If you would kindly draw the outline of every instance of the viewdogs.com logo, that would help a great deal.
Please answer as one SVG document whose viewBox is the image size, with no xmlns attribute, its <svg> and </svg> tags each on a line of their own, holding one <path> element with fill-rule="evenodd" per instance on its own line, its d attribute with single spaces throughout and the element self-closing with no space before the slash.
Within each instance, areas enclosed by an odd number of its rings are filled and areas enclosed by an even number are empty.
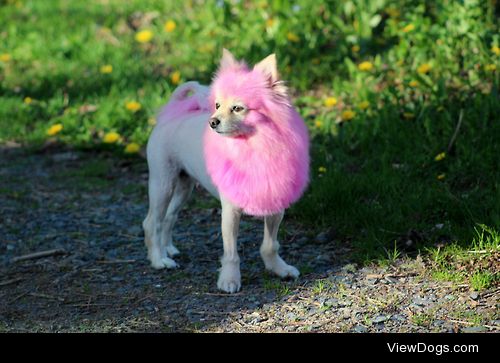
<svg viewBox="0 0 500 363">
<path fill-rule="evenodd" d="M 390 353 L 433 353 L 439 356 L 445 353 L 477 353 L 479 349 L 478 345 L 455 345 L 451 347 L 448 345 L 436 345 L 423 343 L 411 344 L 407 344 L 401 345 L 397 343 L 386 343 Z"/>
</svg>

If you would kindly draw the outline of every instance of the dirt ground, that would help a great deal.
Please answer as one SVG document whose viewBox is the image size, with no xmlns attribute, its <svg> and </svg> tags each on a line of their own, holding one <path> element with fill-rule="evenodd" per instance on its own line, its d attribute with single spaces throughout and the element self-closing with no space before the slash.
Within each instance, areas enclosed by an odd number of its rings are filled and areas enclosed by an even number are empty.
<svg viewBox="0 0 500 363">
<path fill-rule="evenodd" d="M 243 219 L 240 230 L 239 249 L 242 265 L 242 291 L 231 296 L 216 289 L 217 272 L 222 249 L 220 230 L 220 210 L 217 203 L 201 190 L 196 190 L 187 208 L 183 211 L 175 228 L 175 243 L 181 253 L 175 260 L 181 265 L 179 269 L 155 271 L 147 263 L 141 223 L 147 212 L 147 168 L 145 160 L 117 158 L 106 152 L 96 153 L 55 149 L 37 153 L 28 153 L 14 144 L 0 149 L 0 332 L 337 332 L 500 332 L 498 309 L 500 291 L 498 287 L 478 293 L 466 286 L 431 279 L 424 258 L 402 258 L 387 266 L 376 265 L 360 266 L 349 261 L 350 246 L 327 231 L 318 234 L 303 230 L 285 218 L 281 232 L 282 256 L 302 272 L 297 281 L 283 281 L 265 272 L 258 251 L 262 236 L 261 221 L 248 217 Z M 47 257 L 22 259 L 24 255 L 49 250 Z"/>
</svg>

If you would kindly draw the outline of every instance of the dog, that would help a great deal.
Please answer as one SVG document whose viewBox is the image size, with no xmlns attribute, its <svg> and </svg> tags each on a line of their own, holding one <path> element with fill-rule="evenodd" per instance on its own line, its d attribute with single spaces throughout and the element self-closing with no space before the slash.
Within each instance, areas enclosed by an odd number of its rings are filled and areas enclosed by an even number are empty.
<svg viewBox="0 0 500 363">
<path fill-rule="evenodd" d="M 293 107 L 284 82 L 279 78 L 275 54 L 271 54 L 251 68 L 224 49 L 219 68 L 210 87 L 204 86 L 196 82 L 188 82 L 176 88 L 167 104 L 160 112 L 147 144 L 149 211 L 143 223 L 145 242 L 152 267 L 157 269 L 178 267 L 173 257 L 179 253 L 172 240 L 173 228 L 180 210 L 189 197 L 197 182 L 221 202 L 221 226 L 223 249 L 217 287 L 226 293 L 235 293 L 241 289 L 240 261 L 237 249 L 237 239 L 240 216 L 246 214 L 264 218 L 264 235 L 260 253 L 266 268 L 282 278 L 296 278 L 300 275 L 298 269 L 286 263 L 279 255 L 278 229 L 284 215 L 284 210 L 300 198 L 309 182 L 309 135 L 305 123 Z"/>
</svg>

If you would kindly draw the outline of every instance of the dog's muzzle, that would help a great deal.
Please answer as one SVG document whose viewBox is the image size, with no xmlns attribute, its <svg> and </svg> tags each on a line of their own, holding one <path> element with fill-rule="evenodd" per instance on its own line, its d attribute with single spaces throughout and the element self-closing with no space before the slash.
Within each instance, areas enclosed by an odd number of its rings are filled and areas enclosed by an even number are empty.
<svg viewBox="0 0 500 363">
<path fill-rule="evenodd" d="M 209 124 L 212 129 L 214 129 L 220 124 L 220 120 L 216 118 L 212 118 L 209 120 Z"/>
</svg>

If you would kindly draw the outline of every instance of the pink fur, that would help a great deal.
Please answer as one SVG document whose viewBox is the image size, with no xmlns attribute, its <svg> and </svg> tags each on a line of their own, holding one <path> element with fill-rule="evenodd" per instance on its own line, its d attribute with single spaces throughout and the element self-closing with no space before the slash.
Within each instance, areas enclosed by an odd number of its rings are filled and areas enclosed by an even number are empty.
<svg viewBox="0 0 500 363">
<path fill-rule="evenodd" d="M 225 137 L 211 130 L 207 123 L 204 139 L 204 149 L 207 171 L 220 194 L 248 214 L 258 216 L 275 214 L 287 208 L 300 198 L 308 183 L 309 161 L 309 138 L 307 129 L 302 119 L 294 109 L 280 82 L 272 84 L 269 77 L 256 69 L 251 70 L 242 63 L 222 67 L 217 74 L 212 85 L 209 100 L 210 111 L 214 112 L 215 94 L 240 98 L 247 106 L 249 110 L 244 122 L 253 131 L 250 135 L 235 137 Z"/>
<path fill-rule="evenodd" d="M 197 112 L 209 112 L 208 99 L 208 94 L 205 90 L 206 87 L 200 86 L 198 82 L 186 82 L 175 90 L 166 106 L 161 110 L 157 121 L 162 122 L 165 120 L 176 120 Z"/>
</svg>

